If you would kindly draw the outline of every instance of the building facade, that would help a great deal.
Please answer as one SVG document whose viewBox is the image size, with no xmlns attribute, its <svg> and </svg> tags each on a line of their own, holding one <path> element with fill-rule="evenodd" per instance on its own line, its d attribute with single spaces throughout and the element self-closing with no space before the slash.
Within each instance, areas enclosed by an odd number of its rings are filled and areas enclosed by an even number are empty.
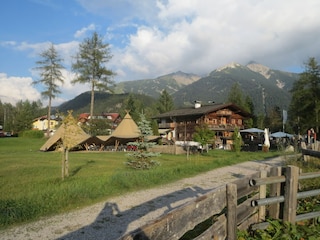
<svg viewBox="0 0 320 240">
<path fill-rule="evenodd" d="M 48 125 L 49 121 L 48 120 L 47 115 L 46 115 L 39 117 L 33 120 L 32 126 L 33 124 L 33 129 L 37 130 L 41 130 L 44 131 L 48 129 Z M 56 128 L 56 126 L 58 126 L 61 121 L 61 119 L 60 118 L 55 116 L 51 116 L 50 123 L 50 129 L 52 130 Z"/>
<path fill-rule="evenodd" d="M 173 110 L 154 117 L 158 122 L 159 132 L 164 134 L 167 140 L 174 141 L 192 141 L 196 126 L 199 126 L 203 124 L 207 125 L 209 129 L 215 132 L 215 142 L 231 139 L 233 133 L 236 128 L 240 130 L 245 128 L 245 120 L 251 118 L 251 114 L 245 111 L 236 105 L 231 103 L 225 104 L 211 104 L 202 106 L 198 101 L 194 107 Z"/>
</svg>

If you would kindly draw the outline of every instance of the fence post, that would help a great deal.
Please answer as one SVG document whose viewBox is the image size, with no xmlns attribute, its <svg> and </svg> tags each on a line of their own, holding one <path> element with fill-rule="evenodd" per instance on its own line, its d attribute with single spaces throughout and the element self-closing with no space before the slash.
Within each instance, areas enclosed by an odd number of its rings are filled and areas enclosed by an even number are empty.
<svg viewBox="0 0 320 240">
<path fill-rule="evenodd" d="M 230 183 L 226 185 L 227 203 L 227 239 L 230 240 L 236 240 L 237 238 L 237 191 L 237 185 L 233 183 Z"/>
<path fill-rule="evenodd" d="M 265 221 L 266 212 L 266 208 L 263 204 L 263 206 L 259 206 L 258 214 L 258 218 L 260 222 L 263 221 Z M 260 185 L 259 190 L 259 198 L 261 199 L 265 199 L 266 197 L 266 185 L 264 184 L 262 185 Z M 260 178 L 266 178 L 267 176 L 267 171 L 264 170 L 260 172 Z"/>
<path fill-rule="evenodd" d="M 299 172 L 299 168 L 295 166 L 289 165 L 286 169 L 285 175 L 286 181 L 285 180 L 284 199 L 283 220 L 283 221 L 293 223 L 295 223 L 296 216 L 297 200 L 298 182 Z"/>
<path fill-rule="evenodd" d="M 276 204 L 271 204 L 269 208 L 269 215 L 271 219 L 279 219 L 280 205 L 279 203 L 274 203 Z M 274 183 L 270 185 L 270 197 L 277 197 L 281 195 L 281 183 Z M 281 176 L 282 172 L 282 167 L 272 167 L 270 171 L 270 176 Z"/>
</svg>

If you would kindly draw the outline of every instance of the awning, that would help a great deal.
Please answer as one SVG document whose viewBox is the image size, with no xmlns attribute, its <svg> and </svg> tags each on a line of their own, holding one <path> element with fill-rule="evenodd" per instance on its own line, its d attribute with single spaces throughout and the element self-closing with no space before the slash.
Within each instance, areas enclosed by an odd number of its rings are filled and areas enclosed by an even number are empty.
<svg viewBox="0 0 320 240">
<path fill-rule="evenodd" d="M 264 130 L 256 128 L 250 128 L 248 129 L 240 130 L 240 132 L 255 133 L 264 133 Z"/>
<path fill-rule="evenodd" d="M 288 133 L 282 132 L 276 132 L 271 134 L 270 133 L 270 137 L 281 138 L 292 138 L 293 136 L 293 135 Z"/>
</svg>

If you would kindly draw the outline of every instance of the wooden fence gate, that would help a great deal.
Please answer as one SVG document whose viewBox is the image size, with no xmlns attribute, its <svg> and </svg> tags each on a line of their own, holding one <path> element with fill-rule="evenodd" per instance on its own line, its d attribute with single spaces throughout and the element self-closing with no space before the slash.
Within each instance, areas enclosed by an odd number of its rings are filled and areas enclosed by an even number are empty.
<svg viewBox="0 0 320 240">
<path fill-rule="evenodd" d="M 208 227 L 194 239 L 197 240 L 211 239 L 220 240 L 224 239 L 233 240 L 237 239 L 237 230 L 245 230 L 251 227 L 254 229 L 262 229 L 267 227 L 266 216 L 275 219 L 281 219 L 292 223 L 308 219 L 315 218 L 320 216 L 320 212 L 313 212 L 297 215 L 296 211 L 298 199 L 320 195 L 320 189 L 303 192 L 298 191 L 299 180 L 320 177 L 320 172 L 310 173 L 300 173 L 300 168 L 293 166 L 277 167 L 273 168 L 268 172 L 262 171 L 217 188 L 170 212 L 123 236 L 118 240 L 167 240 L 180 239 L 189 231 L 191 231 L 205 221 L 210 223 Z M 266 196 L 267 191 L 266 190 L 269 185 L 269 197 Z M 268 211 L 265 210 L 268 205 Z"/>
</svg>

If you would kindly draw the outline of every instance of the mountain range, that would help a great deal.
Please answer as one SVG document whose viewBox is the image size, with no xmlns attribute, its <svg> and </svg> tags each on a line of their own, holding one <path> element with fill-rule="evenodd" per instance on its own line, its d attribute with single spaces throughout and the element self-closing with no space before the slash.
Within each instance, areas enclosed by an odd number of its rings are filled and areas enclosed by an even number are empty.
<svg viewBox="0 0 320 240">
<path fill-rule="evenodd" d="M 129 93 L 148 96 L 155 100 L 158 99 L 164 89 L 171 95 L 177 108 L 193 105 L 195 100 L 200 101 L 204 103 L 211 102 L 221 103 L 226 102 L 231 88 L 236 82 L 244 94 L 250 96 L 253 101 L 255 109 L 255 113 L 264 113 L 275 106 L 281 109 L 287 109 L 290 103 L 291 96 L 290 91 L 295 81 L 299 78 L 299 74 L 275 70 L 255 62 L 251 62 L 246 65 L 242 65 L 237 63 L 231 63 L 220 68 L 214 70 L 205 76 L 201 76 L 194 74 L 185 73 L 180 71 L 152 79 L 147 79 L 119 82 L 114 89 L 115 94 L 111 95 L 100 94 L 96 99 L 95 107 L 106 97 L 111 98 L 115 98 L 111 106 L 116 106 L 116 101 L 123 101 L 123 97 L 119 96 L 125 96 Z M 72 110 L 73 104 L 89 104 L 90 101 L 82 100 L 80 98 L 88 97 L 89 93 L 77 96 L 77 101 L 71 100 L 58 107 L 62 111 L 67 107 Z M 73 106 L 79 109 L 87 110 L 87 106 Z M 112 111 L 112 107 L 110 107 L 104 111 Z"/>
</svg>

